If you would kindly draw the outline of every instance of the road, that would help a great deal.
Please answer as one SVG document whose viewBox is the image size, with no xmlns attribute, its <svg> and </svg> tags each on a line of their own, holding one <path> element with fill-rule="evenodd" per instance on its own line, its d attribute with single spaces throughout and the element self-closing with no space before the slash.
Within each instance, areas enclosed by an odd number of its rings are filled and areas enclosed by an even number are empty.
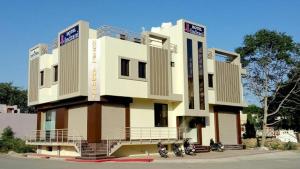
<svg viewBox="0 0 300 169">
<path fill-rule="evenodd" d="M 113 169 L 120 169 L 118 168 L 127 169 L 153 169 L 157 168 L 170 169 L 213 169 L 268 169 L 299 169 L 300 163 L 300 152 L 284 151 L 286 152 L 277 152 L 264 154 L 248 155 L 239 156 L 222 158 L 212 159 L 182 159 L 156 160 L 151 163 L 117 163 L 113 162 L 105 163 L 86 163 L 68 162 L 60 160 L 40 159 L 34 159 L 13 157 L 6 155 L 0 155 L 0 169 Z"/>
</svg>

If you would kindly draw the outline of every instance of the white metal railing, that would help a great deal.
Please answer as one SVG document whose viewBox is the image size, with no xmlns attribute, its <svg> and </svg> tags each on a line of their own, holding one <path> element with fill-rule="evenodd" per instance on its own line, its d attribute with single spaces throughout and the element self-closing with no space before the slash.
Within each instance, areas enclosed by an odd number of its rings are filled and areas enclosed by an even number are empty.
<svg viewBox="0 0 300 169">
<path fill-rule="evenodd" d="M 107 141 L 107 156 L 111 155 L 112 151 L 113 148 L 117 145 L 119 145 L 125 142 L 130 143 L 141 144 L 146 142 L 148 143 L 150 142 L 155 143 L 161 141 L 174 141 L 183 140 L 186 136 L 185 132 L 186 133 L 184 128 L 170 127 L 126 127 L 125 129 L 121 129 L 118 131 L 110 131 L 111 135 L 106 137 Z"/>
<path fill-rule="evenodd" d="M 27 137 L 26 138 L 26 143 L 29 144 L 69 144 L 74 145 L 77 150 L 78 150 L 79 154 L 81 154 L 81 146 L 82 142 L 84 139 L 83 137 L 78 135 L 74 135 L 74 132 L 71 132 L 67 129 L 54 129 L 52 130 L 35 130 Z"/>
</svg>

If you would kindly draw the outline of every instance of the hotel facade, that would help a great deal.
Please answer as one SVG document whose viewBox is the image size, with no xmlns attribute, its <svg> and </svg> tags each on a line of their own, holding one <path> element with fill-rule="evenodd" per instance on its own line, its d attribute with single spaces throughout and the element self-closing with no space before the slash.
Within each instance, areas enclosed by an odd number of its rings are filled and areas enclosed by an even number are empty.
<svg viewBox="0 0 300 169">
<path fill-rule="evenodd" d="M 196 144 L 204 147 L 209 145 L 211 138 L 226 145 L 241 145 L 240 111 L 245 105 L 241 75 L 245 73 L 240 62 L 240 56 L 236 53 L 214 48 L 207 48 L 206 34 L 207 30 L 205 26 L 189 21 L 181 19 L 174 24 L 166 23 L 139 34 L 109 26 L 103 26 L 97 29 L 90 28 L 88 22 L 79 21 L 58 33 L 57 38 L 49 50 L 46 44 L 38 44 L 29 50 L 28 97 L 28 105 L 37 107 L 37 130 L 30 134 L 26 144 L 37 145 L 37 153 L 52 155 L 89 157 L 90 156 L 98 157 L 103 155 L 124 156 L 157 152 L 156 145 L 159 141 L 169 145 L 175 142 L 181 143 L 184 138 L 189 138 Z"/>
</svg>

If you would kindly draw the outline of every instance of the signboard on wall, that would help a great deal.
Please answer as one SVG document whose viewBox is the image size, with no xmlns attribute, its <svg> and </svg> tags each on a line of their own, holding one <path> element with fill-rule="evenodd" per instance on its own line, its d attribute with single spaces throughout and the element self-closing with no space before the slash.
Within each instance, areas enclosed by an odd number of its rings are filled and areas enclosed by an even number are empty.
<svg viewBox="0 0 300 169">
<path fill-rule="evenodd" d="M 99 49 L 100 45 L 98 40 L 94 39 L 89 39 L 88 42 L 88 101 L 100 101 L 100 71 L 99 73 L 100 67 L 99 68 L 100 63 L 100 56 Z"/>
<path fill-rule="evenodd" d="M 48 52 L 48 48 L 47 45 L 43 44 L 39 44 L 29 50 L 29 58 L 32 59 L 36 57 L 38 57 Z"/>
<path fill-rule="evenodd" d="M 204 36 L 204 28 L 200 26 L 185 22 L 185 32 L 193 34 L 199 36 Z"/>
<path fill-rule="evenodd" d="M 69 42 L 78 38 L 79 36 L 79 25 L 77 25 L 68 30 L 60 34 L 60 46 L 61 46 Z"/>
</svg>

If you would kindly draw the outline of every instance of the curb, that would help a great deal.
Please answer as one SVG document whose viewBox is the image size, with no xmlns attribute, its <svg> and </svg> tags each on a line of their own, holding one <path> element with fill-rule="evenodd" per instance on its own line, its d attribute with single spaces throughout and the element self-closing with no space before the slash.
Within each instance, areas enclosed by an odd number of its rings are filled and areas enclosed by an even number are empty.
<svg viewBox="0 0 300 169">
<path fill-rule="evenodd" d="M 116 158 L 112 159 L 105 159 L 93 160 L 89 160 L 73 159 L 65 159 L 65 161 L 76 162 L 86 162 L 95 163 L 110 162 L 152 162 L 155 160 L 151 158 L 133 158 L 135 159 L 131 158 L 133 159 L 129 158 L 122 159 Z"/>
</svg>

